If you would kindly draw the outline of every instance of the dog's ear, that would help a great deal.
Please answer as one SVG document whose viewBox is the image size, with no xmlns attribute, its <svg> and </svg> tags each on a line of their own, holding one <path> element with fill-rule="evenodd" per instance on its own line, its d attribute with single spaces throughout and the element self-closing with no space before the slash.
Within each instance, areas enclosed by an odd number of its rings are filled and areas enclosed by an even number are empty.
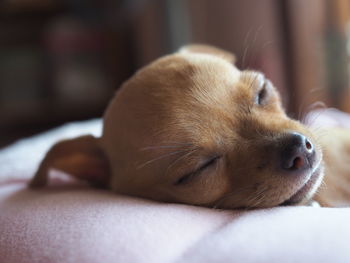
<svg viewBox="0 0 350 263">
<path fill-rule="evenodd" d="M 229 52 L 212 46 L 200 44 L 190 44 L 192 45 L 187 45 L 180 48 L 179 52 L 184 54 L 189 53 L 195 53 L 208 54 L 216 56 L 224 59 L 234 64 L 236 62 L 236 58 L 234 54 Z"/>
<path fill-rule="evenodd" d="M 108 161 L 98 144 L 98 139 L 90 135 L 83 136 L 68 140 L 61 141 L 55 144 L 47 153 L 34 177 L 30 183 L 29 186 L 33 188 L 45 186 L 47 184 L 48 176 L 49 169 L 56 169 L 83 180 L 87 181 L 93 185 L 101 187 L 108 187 L 110 173 Z"/>
</svg>

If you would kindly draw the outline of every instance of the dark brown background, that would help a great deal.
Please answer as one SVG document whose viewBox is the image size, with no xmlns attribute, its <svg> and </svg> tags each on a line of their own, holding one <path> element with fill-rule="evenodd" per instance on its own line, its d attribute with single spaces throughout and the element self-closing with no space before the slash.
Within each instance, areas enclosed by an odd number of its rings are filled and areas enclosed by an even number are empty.
<svg viewBox="0 0 350 263">
<path fill-rule="evenodd" d="M 217 1 L 209 0 L 102 0 L 98 1 L 78 0 L 3 0 L 0 4 L 0 146 L 4 146 L 17 139 L 69 121 L 86 119 L 101 116 L 108 101 L 121 83 L 140 67 L 160 56 L 176 50 L 186 43 L 208 43 L 236 53 L 239 68 L 249 68 L 263 71 L 281 91 L 286 109 L 292 117 L 301 118 L 303 112 L 308 111 L 313 102 L 320 101 L 328 106 L 337 107 L 345 111 L 350 111 L 349 67 L 349 34 L 350 0 L 221 0 Z"/>
</svg>

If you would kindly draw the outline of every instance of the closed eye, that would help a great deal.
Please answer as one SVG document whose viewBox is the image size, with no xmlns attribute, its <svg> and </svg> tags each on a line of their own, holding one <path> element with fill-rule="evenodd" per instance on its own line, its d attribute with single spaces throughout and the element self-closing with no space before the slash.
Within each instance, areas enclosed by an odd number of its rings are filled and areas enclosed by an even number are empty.
<svg viewBox="0 0 350 263">
<path fill-rule="evenodd" d="M 217 163 L 217 161 L 222 157 L 220 156 L 216 156 L 212 158 L 211 158 L 206 162 L 202 165 L 196 170 L 185 175 L 179 178 L 175 183 L 175 185 L 182 185 L 190 181 L 194 178 L 198 176 L 204 171 Z"/>
</svg>

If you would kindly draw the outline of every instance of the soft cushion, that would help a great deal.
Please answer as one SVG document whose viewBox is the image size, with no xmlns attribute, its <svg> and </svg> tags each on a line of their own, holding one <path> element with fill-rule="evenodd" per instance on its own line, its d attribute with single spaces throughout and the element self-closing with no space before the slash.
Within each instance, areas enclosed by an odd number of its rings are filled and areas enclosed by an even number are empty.
<svg viewBox="0 0 350 263">
<path fill-rule="evenodd" d="M 101 120 L 94 120 L 85 122 L 69 124 L 44 134 L 22 140 L 0 152 L 0 262 L 235 262 L 350 262 L 350 248 L 349 244 L 350 230 L 350 208 L 283 207 L 246 211 L 217 210 L 177 204 L 167 204 L 118 195 L 104 190 L 93 189 L 81 183 L 69 181 L 63 174 L 56 172 L 51 174 L 51 186 L 40 190 L 31 190 L 26 187 L 27 182 L 32 176 L 45 152 L 56 140 L 88 133 L 100 134 Z M 309 120 L 313 125 L 350 126 L 350 116 L 331 110 L 309 114 Z"/>
</svg>

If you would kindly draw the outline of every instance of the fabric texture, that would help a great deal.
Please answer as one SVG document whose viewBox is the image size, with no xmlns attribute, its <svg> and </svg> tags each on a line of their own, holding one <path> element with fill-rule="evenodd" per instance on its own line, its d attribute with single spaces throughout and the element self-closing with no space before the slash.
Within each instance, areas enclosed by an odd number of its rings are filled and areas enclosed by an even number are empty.
<svg viewBox="0 0 350 263">
<path fill-rule="evenodd" d="M 118 195 L 104 190 L 93 189 L 81 183 L 69 181 L 64 174 L 57 172 L 50 173 L 51 186 L 40 190 L 31 190 L 25 187 L 47 150 L 55 141 L 88 133 L 99 135 L 101 128 L 101 119 L 69 124 L 40 135 L 20 141 L 7 148 L 0 151 L 0 262 L 174 262 L 346 262 L 350 262 L 350 248 L 349 244 L 350 230 L 350 208 L 283 207 L 246 211 L 217 210 L 185 205 L 159 203 L 147 200 Z M 350 116 L 335 110 L 313 111 L 306 120 L 314 126 L 350 126 Z"/>
</svg>

